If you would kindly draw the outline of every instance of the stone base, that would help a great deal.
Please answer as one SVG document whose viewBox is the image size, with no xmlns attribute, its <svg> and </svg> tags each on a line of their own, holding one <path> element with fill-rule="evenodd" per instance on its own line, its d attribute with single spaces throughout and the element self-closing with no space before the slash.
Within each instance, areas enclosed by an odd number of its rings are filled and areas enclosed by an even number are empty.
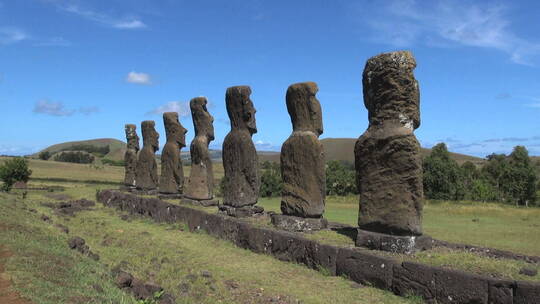
<svg viewBox="0 0 540 304">
<path fill-rule="evenodd" d="M 271 221 L 274 226 L 280 229 L 293 232 L 304 232 L 315 231 L 327 228 L 328 224 L 327 220 L 323 218 L 306 218 L 286 215 L 280 214 L 271 214 Z"/>
<path fill-rule="evenodd" d="M 135 186 L 123 185 L 119 187 L 119 190 L 124 191 L 133 192 L 131 191 L 137 188 Z"/>
<path fill-rule="evenodd" d="M 219 212 L 226 215 L 234 217 L 247 217 L 263 215 L 264 213 L 264 208 L 259 206 L 251 205 L 253 206 L 248 206 L 240 207 L 238 208 L 226 205 L 220 205 L 219 208 Z"/>
<path fill-rule="evenodd" d="M 197 200 L 184 197 L 184 198 L 181 199 L 181 203 L 191 204 L 191 205 L 207 207 L 218 206 L 219 204 L 219 200 L 212 200 L 214 199 L 208 200 Z"/>
<path fill-rule="evenodd" d="M 355 245 L 359 247 L 365 247 L 371 249 L 391 252 L 395 253 L 410 254 L 419 251 L 430 249 L 433 247 L 433 242 L 432 238 L 426 235 L 416 236 L 398 236 L 379 233 L 358 229 L 358 232 Z"/>
<path fill-rule="evenodd" d="M 182 199 L 183 197 L 183 195 L 179 193 L 158 193 L 158 198 L 161 199 Z"/>
<path fill-rule="evenodd" d="M 158 194 L 158 190 L 156 189 L 149 189 L 149 190 L 134 188 L 132 188 L 128 190 L 130 192 L 139 195 L 156 195 Z"/>
</svg>

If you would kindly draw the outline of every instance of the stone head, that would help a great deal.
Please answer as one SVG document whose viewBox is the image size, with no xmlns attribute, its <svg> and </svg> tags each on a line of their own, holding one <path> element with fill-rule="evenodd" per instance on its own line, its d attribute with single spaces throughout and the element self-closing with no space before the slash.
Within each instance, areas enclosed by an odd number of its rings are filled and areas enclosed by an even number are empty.
<svg viewBox="0 0 540 304">
<path fill-rule="evenodd" d="M 251 90 L 249 86 L 235 86 L 227 89 L 226 94 L 226 104 L 227 112 L 231 122 L 231 129 L 247 129 L 252 134 L 257 133 L 256 121 L 255 116 L 256 111 L 250 98 Z"/>
<path fill-rule="evenodd" d="M 364 103 L 368 111 L 370 125 L 379 125 L 387 121 L 395 121 L 410 129 L 415 129 L 420 126 L 419 95 L 419 89 L 418 82 L 415 78 L 413 72 L 416 66 L 416 62 L 411 52 L 407 51 L 397 51 L 395 52 L 385 53 L 369 58 L 366 63 L 363 73 L 363 91 Z"/>
<path fill-rule="evenodd" d="M 195 132 L 195 136 L 206 136 L 210 141 L 214 139 L 214 131 L 213 124 L 214 118 L 210 114 L 207 109 L 207 101 L 206 97 L 197 97 L 190 100 L 190 107 L 194 124 Z"/>
<path fill-rule="evenodd" d="M 159 150 L 159 135 L 155 129 L 155 122 L 153 121 L 147 120 L 149 121 L 143 121 L 141 125 L 142 125 L 143 146 L 149 146 L 153 148 L 154 152 Z"/>
<path fill-rule="evenodd" d="M 314 132 L 317 136 L 323 133 L 322 114 L 322 110 L 319 102 L 315 95 L 318 91 L 318 87 L 316 83 L 312 82 L 295 83 L 289 87 L 286 94 L 286 101 L 287 107 L 293 126 L 293 131 L 309 131 Z"/>
<path fill-rule="evenodd" d="M 136 132 L 136 125 L 132 124 L 126 124 L 125 127 L 125 131 L 127 143 L 127 149 L 133 149 L 137 151 L 139 150 L 139 138 Z"/>
<path fill-rule="evenodd" d="M 165 128 L 167 141 L 175 142 L 182 148 L 186 146 L 185 139 L 185 134 L 187 133 L 187 129 L 184 128 L 179 121 L 177 112 L 165 112 L 163 114 L 164 126 Z"/>
</svg>

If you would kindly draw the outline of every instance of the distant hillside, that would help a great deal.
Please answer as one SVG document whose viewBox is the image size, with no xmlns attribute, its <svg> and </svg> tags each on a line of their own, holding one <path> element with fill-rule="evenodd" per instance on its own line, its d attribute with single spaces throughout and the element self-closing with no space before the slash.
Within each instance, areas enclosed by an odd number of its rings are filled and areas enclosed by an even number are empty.
<svg viewBox="0 0 540 304">
<path fill-rule="evenodd" d="M 71 150 L 75 147 L 83 145 L 88 145 L 98 147 L 102 147 L 109 146 L 109 153 L 103 157 L 114 160 L 123 160 L 124 154 L 125 154 L 126 144 L 120 140 L 109 138 L 104 138 L 102 139 L 97 139 L 78 141 L 67 142 L 53 145 L 46 148 L 42 150 L 35 154 L 31 155 L 31 157 L 37 158 L 41 152 L 47 151 L 53 154 L 62 151 Z"/>
<path fill-rule="evenodd" d="M 340 160 L 354 163 L 354 148 L 357 138 L 326 138 L 321 140 L 325 153 L 326 161 L 335 160 Z M 462 154 L 450 152 L 451 157 L 460 164 L 469 161 L 479 165 L 485 161 L 481 158 Z M 279 162 L 279 152 L 259 152 L 259 161 L 268 161 Z M 428 156 L 431 152 L 431 149 L 426 148 L 422 148 L 422 157 Z"/>
<path fill-rule="evenodd" d="M 31 156 L 37 158 L 40 152 L 44 151 L 48 151 L 52 154 L 62 151 L 68 150 L 79 145 L 90 145 L 100 147 L 109 146 L 109 153 L 105 155 L 105 158 L 116 160 L 123 160 L 126 148 L 126 144 L 120 140 L 107 138 L 109 139 L 99 139 L 69 142 L 53 145 Z M 324 148 L 326 160 L 341 160 L 354 163 L 354 149 L 356 138 L 326 138 L 320 140 Z M 484 161 L 484 159 L 477 157 L 456 153 L 450 152 L 451 157 L 461 164 L 466 161 L 470 161 L 480 166 Z M 275 151 L 258 151 L 259 161 L 263 161 L 280 162 L 280 153 Z M 210 149 L 210 154 L 213 161 L 222 162 L 222 155 L 221 150 L 216 150 Z M 189 162 L 190 156 L 189 151 L 182 150 L 182 159 Z M 431 149 L 422 148 L 422 156 L 425 157 L 431 153 Z"/>
</svg>

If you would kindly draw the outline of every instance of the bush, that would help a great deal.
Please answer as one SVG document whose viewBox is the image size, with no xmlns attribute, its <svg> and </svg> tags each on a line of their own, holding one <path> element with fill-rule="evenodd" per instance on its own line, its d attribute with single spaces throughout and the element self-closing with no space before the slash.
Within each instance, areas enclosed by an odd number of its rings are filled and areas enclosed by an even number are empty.
<svg viewBox="0 0 540 304">
<path fill-rule="evenodd" d="M 463 175 L 461 169 L 455 160 L 451 159 L 445 143 L 440 143 L 432 148 L 431 154 L 424 159 L 423 164 L 423 183 L 425 196 L 430 199 L 455 200 L 463 199 L 465 195 L 465 188 Z"/>
<path fill-rule="evenodd" d="M 93 162 L 95 158 L 94 156 L 86 152 L 78 151 L 68 151 L 66 152 L 62 152 L 56 155 L 54 158 L 55 161 L 67 162 L 76 163 L 88 164 Z"/>
<path fill-rule="evenodd" d="M 28 167 L 28 161 L 21 157 L 17 157 L 5 161 L 0 168 L 0 178 L 3 182 L 2 189 L 4 191 L 9 192 L 15 182 L 21 181 L 26 183 L 29 179 L 32 172 Z"/>
<path fill-rule="evenodd" d="M 49 151 L 44 151 L 40 152 L 38 156 L 40 158 L 38 159 L 47 160 L 50 158 L 51 154 Z"/>
<path fill-rule="evenodd" d="M 110 152 L 110 148 L 108 145 L 104 146 L 96 146 L 88 144 L 76 144 L 78 145 L 73 145 L 70 147 L 64 149 L 60 151 L 84 151 L 95 155 L 99 157 L 103 157 L 104 156 Z"/>
<path fill-rule="evenodd" d="M 350 194 L 358 194 L 356 183 L 355 175 L 355 171 L 352 164 L 346 162 L 340 161 L 329 161 L 326 166 L 326 195 L 335 195 L 344 196 Z"/>
<path fill-rule="evenodd" d="M 117 160 L 105 159 L 105 158 L 101 160 L 103 165 L 120 166 L 125 166 L 125 161 L 121 160 Z"/>
<path fill-rule="evenodd" d="M 261 165 L 262 173 L 261 178 L 260 197 L 273 197 L 281 195 L 283 186 L 280 169 L 280 165 L 277 163 L 266 161 Z"/>
</svg>

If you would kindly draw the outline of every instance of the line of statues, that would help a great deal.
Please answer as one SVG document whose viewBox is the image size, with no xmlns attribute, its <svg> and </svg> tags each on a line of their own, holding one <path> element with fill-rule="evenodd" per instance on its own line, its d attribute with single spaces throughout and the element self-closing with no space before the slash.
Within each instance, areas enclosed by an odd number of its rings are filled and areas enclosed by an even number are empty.
<svg viewBox="0 0 540 304">
<path fill-rule="evenodd" d="M 422 200 L 423 194 L 420 146 L 413 132 L 420 124 L 419 101 L 419 88 L 413 72 L 417 62 L 409 51 L 398 51 L 374 56 L 367 61 L 362 76 L 364 104 L 368 111 L 369 127 L 357 141 L 354 149 L 357 185 L 360 193 L 359 227 L 367 231 L 402 236 L 417 236 L 422 234 Z M 176 197 L 182 196 L 183 201 L 209 206 L 218 205 L 214 197 L 214 181 L 211 160 L 208 145 L 214 139 L 213 118 L 208 111 L 206 97 L 196 97 L 189 102 L 195 130 L 195 137 L 190 145 L 191 165 L 189 176 L 185 181 L 180 155 L 181 149 L 186 146 L 185 139 L 186 130 L 179 121 L 177 112 L 163 113 L 167 141 L 161 155 L 161 175 L 158 179 L 157 164 L 155 158 L 159 137 L 153 121 L 142 121 L 143 148 L 139 151 L 139 141 L 135 125 L 129 124 L 125 126 L 127 149 L 125 156 L 125 185 L 145 193 Z M 323 217 L 325 206 L 325 160 L 323 147 L 319 139 L 323 131 L 321 106 L 316 96 L 318 88 L 315 82 L 304 82 L 290 85 L 286 93 L 286 105 L 294 130 L 282 146 L 280 158 L 283 187 L 281 202 L 281 214 L 272 214 L 273 224 L 283 229 L 301 231 L 322 229 L 328 224 Z M 254 104 L 250 98 L 251 90 L 249 86 L 235 86 L 227 89 L 225 98 L 231 129 L 223 141 L 224 190 L 222 203 L 218 207 L 221 212 L 230 216 L 251 216 L 263 213 L 263 208 L 257 205 L 260 183 L 257 153 L 251 136 L 257 132 Z"/>
</svg>

